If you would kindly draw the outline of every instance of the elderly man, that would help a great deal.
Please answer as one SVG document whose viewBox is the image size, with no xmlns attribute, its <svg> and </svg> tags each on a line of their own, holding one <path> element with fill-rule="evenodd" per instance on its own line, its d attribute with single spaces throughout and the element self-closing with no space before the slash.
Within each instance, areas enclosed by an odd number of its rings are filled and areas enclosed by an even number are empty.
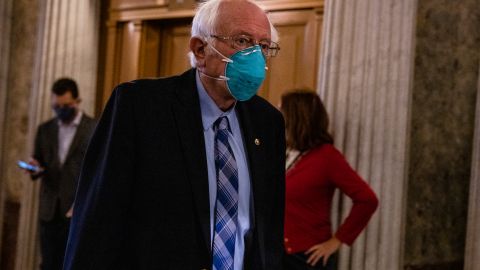
<svg viewBox="0 0 480 270">
<path fill-rule="evenodd" d="M 266 59 L 277 54 L 276 33 L 265 13 L 253 1 L 211 0 L 200 6 L 194 18 L 190 42 L 192 69 L 178 76 L 154 80 L 139 80 L 119 85 L 112 94 L 86 154 L 76 199 L 64 269 L 172 269 L 176 270 L 207 269 L 256 269 L 280 270 L 283 248 L 284 166 L 285 141 L 283 118 L 279 112 L 266 101 L 255 95 L 265 76 Z"/>
</svg>

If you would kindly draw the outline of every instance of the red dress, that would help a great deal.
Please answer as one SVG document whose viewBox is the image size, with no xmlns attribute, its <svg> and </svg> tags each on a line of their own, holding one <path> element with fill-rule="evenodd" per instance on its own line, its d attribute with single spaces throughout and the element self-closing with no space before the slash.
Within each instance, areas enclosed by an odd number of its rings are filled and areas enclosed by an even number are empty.
<svg viewBox="0 0 480 270">
<path fill-rule="evenodd" d="M 296 164 L 287 171 L 286 176 L 285 242 L 286 253 L 293 253 L 306 251 L 314 245 L 322 243 L 332 237 L 331 218 L 331 208 L 334 191 L 337 188 L 352 199 L 353 205 L 349 214 L 334 235 L 342 242 L 351 245 L 366 225 L 378 206 L 378 200 L 375 194 L 369 186 L 349 165 L 341 153 L 331 144 L 325 144 L 311 150 L 299 159 Z"/>
</svg>

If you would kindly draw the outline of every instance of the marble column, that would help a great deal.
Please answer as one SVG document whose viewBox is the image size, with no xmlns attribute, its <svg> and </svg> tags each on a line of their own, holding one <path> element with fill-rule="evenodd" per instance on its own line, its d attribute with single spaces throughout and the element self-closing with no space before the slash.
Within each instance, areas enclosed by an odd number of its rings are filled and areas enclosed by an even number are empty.
<svg viewBox="0 0 480 270">
<path fill-rule="evenodd" d="M 336 147 L 342 151 L 350 163 L 372 187 L 380 200 L 380 206 L 367 227 L 351 248 L 343 247 L 340 252 L 339 269 L 372 270 L 393 270 L 402 268 L 402 251 L 403 243 L 402 232 L 404 224 L 404 205 L 406 189 L 406 180 L 409 119 L 409 107 L 412 83 L 416 10 L 417 0 L 396 1 L 392 0 L 333 0 L 326 1 L 321 60 L 319 72 L 319 93 L 325 104 L 330 115 Z M 342 197 L 333 205 L 340 211 L 332 218 L 339 223 L 344 219 L 351 206 L 350 200 Z"/>
<path fill-rule="evenodd" d="M 50 89 L 54 81 L 60 77 L 70 77 L 77 81 L 82 102 L 81 106 L 87 114 L 92 115 L 95 107 L 97 72 L 97 58 L 100 21 L 100 2 L 95 0 L 41 0 L 39 11 L 39 35 L 35 57 L 35 69 L 32 90 L 29 102 L 29 113 L 28 142 L 32 144 L 38 124 L 53 116 L 50 106 Z M 37 223 L 38 195 L 38 183 L 25 185 L 21 202 L 20 224 L 16 260 L 16 269 L 20 270 L 27 269 L 37 269 L 38 262 Z"/>
<path fill-rule="evenodd" d="M 478 258 L 480 258 L 480 187 L 480 68 L 479 68 L 476 109 L 475 125 L 472 159 L 472 165 L 470 181 L 469 208 L 468 212 L 467 231 L 465 254 L 465 270 L 480 270 L 480 265 L 478 262 Z"/>
<path fill-rule="evenodd" d="M 0 180 L 4 197 L 1 202 L 14 207 L 14 209 L 19 209 L 22 193 L 22 188 L 30 183 L 28 177 L 17 168 L 15 164 L 18 159 L 26 159 L 27 155 L 28 143 L 26 144 L 28 120 L 29 98 L 32 81 L 31 75 L 33 71 L 35 41 L 37 36 L 36 30 L 37 14 L 37 1 L 19 0 L 2 2 L 1 6 L 10 5 L 8 14 L 1 18 L 6 32 L 1 31 L 2 54 L 5 53 L 4 49 L 8 47 L 8 55 L 2 55 L 2 76 L 1 83 L 2 108 L 0 132 L 2 136 L 1 141 Z M 6 226 L 1 230 L 6 234 L 3 238 L 2 248 L 7 254 L 2 259 L 2 267 L 13 267 L 14 260 L 16 227 L 18 220 L 18 211 L 14 211 L 4 212 L 0 218 Z"/>
</svg>

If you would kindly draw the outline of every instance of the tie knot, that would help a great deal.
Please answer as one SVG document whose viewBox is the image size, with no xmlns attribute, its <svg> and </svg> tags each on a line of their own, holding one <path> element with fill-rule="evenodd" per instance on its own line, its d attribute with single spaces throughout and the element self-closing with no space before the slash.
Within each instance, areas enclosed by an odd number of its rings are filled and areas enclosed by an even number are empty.
<svg viewBox="0 0 480 270">
<path fill-rule="evenodd" d="M 228 123 L 228 118 L 225 116 L 221 116 L 223 117 L 219 117 L 214 123 L 214 129 L 215 131 L 220 130 L 230 130 L 229 121 Z"/>
</svg>

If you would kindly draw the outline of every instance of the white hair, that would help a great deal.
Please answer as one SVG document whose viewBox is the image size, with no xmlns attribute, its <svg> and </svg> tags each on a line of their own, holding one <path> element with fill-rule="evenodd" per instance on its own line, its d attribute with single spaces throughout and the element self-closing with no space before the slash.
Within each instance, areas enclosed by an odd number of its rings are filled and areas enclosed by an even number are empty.
<svg viewBox="0 0 480 270">
<path fill-rule="evenodd" d="M 215 28 L 217 25 L 218 12 L 220 4 L 223 0 L 210 0 L 200 4 L 197 8 L 196 13 L 194 17 L 192 22 L 191 33 L 191 37 L 197 37 L 202 39 L 206 39 L 215 34 Z M 278 43 L 278 33 L 268 17 L 267 13 L 267 18 L 269 22 L 270 26 L 271 34 L 271 40 Z M 196 59 L 193 53 L 189 51 L 188 55 L 190 59 L 190 63 L 192 67 L 196 67 L 197 63 Z M 250 0 L 246 0 L 246 1 L 255 5 L 261 9 L 266 10 L 256 2 Z"/>
</svg>

